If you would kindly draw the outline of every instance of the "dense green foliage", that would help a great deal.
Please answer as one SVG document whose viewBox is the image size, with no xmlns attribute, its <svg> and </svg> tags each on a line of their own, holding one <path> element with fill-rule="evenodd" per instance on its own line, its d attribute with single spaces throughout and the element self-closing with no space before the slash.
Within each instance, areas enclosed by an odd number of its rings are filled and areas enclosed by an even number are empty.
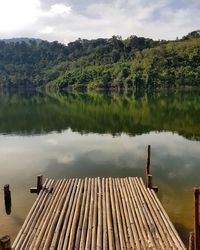
<svg viewBox="0 0 200 250">
<path fill-rule="evenodd" d="M 41 93 L 24 95 L 12 94 L 2 95 L 0 99 L 0 134 L 40 134 L 65 130 L 69 128 L 82 134 L 87 133 L 98 133 L 102 134 L 107 133 L 117 136 L 118 134 L 125 133 L 133 136 L 150 132 L 151 131 L 167 131 L 176 132 L 190 139 L 200 140 L 200 97 L 199 92 L 195 91 L 189 92 L 170 91 L 143 93 L 132 92 L 127 94 L 112 93 L 108 94 L 91 91 L 84 93 L 73 92 L 63 94 L 61 93 L 54 93 L 49 96 Z"/>
<path fill-rule="evenodd" d="M 101 88 L 151 88 L 189 86 L 198 86 L 200 82 L 200 38 L 199 31 L 195 31 L 190 33 L 182 39 L 174 41 L 156 41 L 141 37 L 132 36 L 124 40 L 120 37 L 114 36 L 110 39 L 102 39 L 90 40 L 80 39 L 70 43 L 66 46 L 57 42 L 50 43 L 46 41 L 35 40 L 11 42 L 0 41 L 0 86 L 7 87 L 30 87 L 34 88 L 38 87 L 55 88 L 61 89 L 68 88 L 88 88 L 92 89 Z"/>
</svg>

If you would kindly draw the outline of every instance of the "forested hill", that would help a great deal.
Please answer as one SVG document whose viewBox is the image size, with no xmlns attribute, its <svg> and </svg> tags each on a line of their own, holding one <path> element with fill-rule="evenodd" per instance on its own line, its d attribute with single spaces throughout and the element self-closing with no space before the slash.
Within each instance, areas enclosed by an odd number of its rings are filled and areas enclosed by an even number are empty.
<svg viewBox="0 0 200 250">
<path fill-rule="evenodd" d="M 57 42 L 50 42 L 32 39 L 11 40 L 9 41 L 0 40 L 0 87 L 13 88 L 39 88 L 43 87 L 48 88 L 56 88 L 60 89 L 67 88 L 107 88 L 153 88 L 168 87 L 191 86 L 200 86 L 200 31 L 194 31 L 185 36 L 181 39 L 174 41 L 156 41 L 147 38 L 132 36 L 124 40 L 116 35 L 109 39 L 100 39 L 92 40 L 80 39 L 70 43 L 66 46 Z"/>
</svg>

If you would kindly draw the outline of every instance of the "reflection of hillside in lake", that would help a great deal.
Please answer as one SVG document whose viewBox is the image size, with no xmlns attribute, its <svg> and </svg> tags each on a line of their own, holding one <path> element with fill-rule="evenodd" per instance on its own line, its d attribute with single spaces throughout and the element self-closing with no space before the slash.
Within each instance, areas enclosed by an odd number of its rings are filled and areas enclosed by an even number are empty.
<svg viewBox="0 0 200 250">
<path fill-rule="evenodd" d="M 144 176 L 144 171 L 146 159 L 146 144 L 152 144 L 152 171 L 154 183 L 159 186 L 159 198 L 173 222 L 176 226 L 185 242 L 188 240 L 188 233 L 192 226 L 192 186 L 200 184 L 199 166 L 200 158 L 200 97 L 198 92 L 164 92 L 160 93 L 138 95 L 132 94 L 127 95 L 92 93 L 79 93 L 46 95 L 41 93 L 25 95 L 13 94 L 5 94 L 0 96 L 0 187 L 7 183 L 11 184 L 12 196 L 12 212 L 10 216 L 5 215 L 2 193 L 0 191 L 0 216 L 1 220 L 0 235 L 10 234 L 14 237 L 19 229 L 33 202 L 35 196 L 29 194 L 29 187 L 35 185 L 35 176 L 40 173 L 47 177 L 62 178 L 92 176 Z"/>
<path fill-rule="evenodd" d="M 5 134 L 9 133 L 20 134 L 41 134 L 48 133 L 52 131 L 61 131 L 70 128 L 74 131 L 82 133 L 108 133 L 115 135 L 122 133 L 126 133 L 130 135 L 142 134 L 152 131 L 167 131 L 176 132 L 181 135 L 190 139 L 194 139 L 198 140 L 200 137 L 200 96 L 198 92 L 162 92 L 164 93 L 145 94 L 138 96 L 135 94 L 123 95 L 117 94 L 85 93 L 57 94 L 49 96 L 39 93 L 30 96 L 16 95 L 18 94 L 8 95 L 2 95 L 0 99 L 0 133 Z"/>
</svg>

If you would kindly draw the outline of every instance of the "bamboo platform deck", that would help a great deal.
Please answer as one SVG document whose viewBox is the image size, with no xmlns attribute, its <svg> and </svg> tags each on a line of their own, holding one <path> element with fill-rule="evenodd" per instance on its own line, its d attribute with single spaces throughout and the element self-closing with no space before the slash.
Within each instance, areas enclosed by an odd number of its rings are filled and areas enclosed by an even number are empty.
<svg viewBox="0 0 200 250">
<path fill-rule="evenodd" d="M 29 249 L 33 250 L 40 249 L 103 249 L 136 249 L 140 250 L 151 249 L 165 250 L 172 249 L 186 249 L 155 193 L 152 189 L 146 188 L 141 178 L 102 178 L 69 179 L 57 180 L 47 179 L 13 244 L 12 248 L 16 250 L 22 250 Z"/>
</svg>

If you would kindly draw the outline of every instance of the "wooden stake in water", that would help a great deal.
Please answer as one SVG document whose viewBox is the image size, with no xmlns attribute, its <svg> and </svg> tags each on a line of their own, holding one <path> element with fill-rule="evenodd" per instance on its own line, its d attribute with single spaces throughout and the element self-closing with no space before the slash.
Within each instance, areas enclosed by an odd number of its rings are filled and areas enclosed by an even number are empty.
<svg viewBox="0 0 200 250">
<path fill-rule="evenodd" d="M 199 225 L 199 197 L 200 187 L 195 187 L 193 188 L 194 194 L 194 250 L 199 250 L 200 248 L 200 237 L 199 232 L 200 234 Z"/>
<path fill-rule="evenodd" d="M 152 188 L 152 182 L 151 184 L 152 178 L 152 177 L 150 173 L 150 163 L 151 151 L 151 147 L 152 146 L 148 145 L 147 154 L 146 170 L 146 183 L 147 187 Z"/>
<path fill-rule="evenodd" d="M 0 239 L 0 250 L 11 250 L 11 244 L 10 237 L 7 235 L 1 238 Z"/>
<path fill-rule="evenodd" d="M 7 214 L 10 214 L 11 212 L 11 194 L 9 186 L 9 184 L 6 184 L 4 187 L 4 194 L 5 208 Z"/>
<path fill-rule="evenodd" d="M 147 187 L 151 189 L 152 189 L 152 175 L 148 174 L 147 177 Z"/>
<path fill-rule="evenodd" d="M 151 147 L 152 146 L 148 145 L 147 153 L 147 157 L 146 170 L 146 174 L 147 176 L 150 175 L 150 165 L 151 151 Z"/>
</svg>

